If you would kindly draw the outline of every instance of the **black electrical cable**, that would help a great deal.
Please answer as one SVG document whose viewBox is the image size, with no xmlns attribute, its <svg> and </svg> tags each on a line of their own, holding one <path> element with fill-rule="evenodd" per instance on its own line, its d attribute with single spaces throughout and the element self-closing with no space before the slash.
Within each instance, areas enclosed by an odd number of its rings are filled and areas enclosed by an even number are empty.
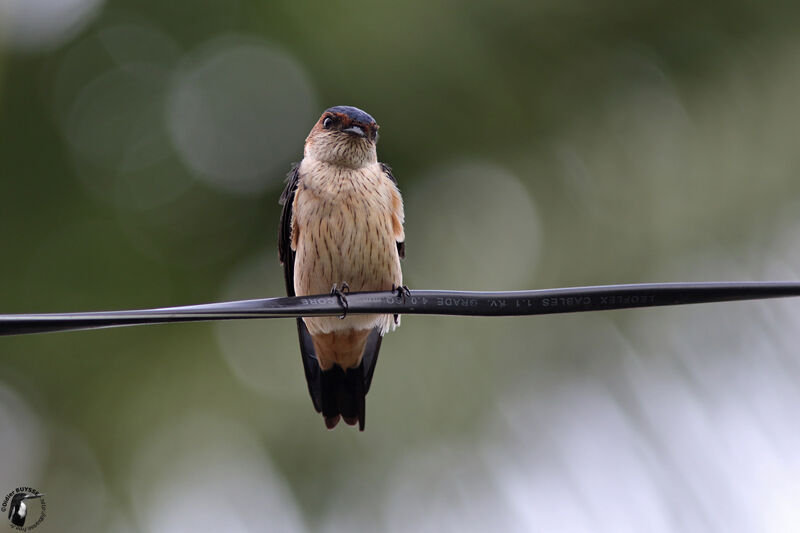
<svg viewBox="0 0 800 533">
<path fill-rule="evenodd" d="M 391 314 L 427 314 L 469 316 L 518 316 L 620 309 L 800 296 L 800 282 L 707 282 L 703 283 L 669 283 L 614 285 L 503 292 L 480 292 L 413 290 L 403 297 L 394 292 L 374 292 L 347 294 L 348 314 L 382 313 Z M 142 310 L 43 314 L 18 314 L 0 315 L 0 336 L 164 323 L 263 318 L 285 318 L 303 316 L 339 316 L 344 310 L 336 295 L 270 298 Z"/>
</svg>

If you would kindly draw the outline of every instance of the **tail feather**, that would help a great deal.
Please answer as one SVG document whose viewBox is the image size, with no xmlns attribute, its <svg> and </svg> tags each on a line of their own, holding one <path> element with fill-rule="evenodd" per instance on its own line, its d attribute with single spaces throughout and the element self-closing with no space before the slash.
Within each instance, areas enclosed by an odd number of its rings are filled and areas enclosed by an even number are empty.
<svg viewBox="0 0 800 533">
<path fill-rule="evenodd" d="M 338 366 L 334 366 L 329 370 L 320 372 L 321 406 L 321 412 L 329 429 L 335 427 L 341 417 L 349 425 L 359 424 L 359 428 L 363 431 L 365 424 L 365 399 L 366 393 L 364 379 L 364 367 L 363 363 L 357 367 L 345 370 Z"/>
<path fill-rule="evenodd" d="M 365 426 L 365 397 L 369 390 L 376 366 L 382 339 L 380 328 L 376 328 L 370 333 L 366 341 L 361 363 L 358 367 L 345 370 L 336 364 L 326 371 L 320 370 L 312 338 L 300 317 L 297 321 L 301 355 L 310 396 L 317 412 L 322 413 L 327 428 L 331 429 L 337 425 L 340 419 L 351 425 L 358 423 L 359 429 L 363 431 Z"/>
</svg>

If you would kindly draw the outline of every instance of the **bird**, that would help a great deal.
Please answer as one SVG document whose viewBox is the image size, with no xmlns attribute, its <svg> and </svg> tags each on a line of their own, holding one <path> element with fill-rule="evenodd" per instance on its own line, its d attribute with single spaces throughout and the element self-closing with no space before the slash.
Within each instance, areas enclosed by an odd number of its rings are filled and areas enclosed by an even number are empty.
<svg viewBox="0 0 800 533">
<path fill-rule="evenodd" d="M 309 392 L 316 411 L 322 414 L 326 427 L 333 430 L 341 419 L 363 431 L 365 426 L 365 399 L 373 377 L 383 336 L 399 325 L 399 316 L 376 314 L 346 315 L 347 292 L 397 290 L 399 295 L 409 294 L 403 282 L 400 260 L 405 256 L 404 208 L 397 181 L 388 165 L 378 161 L 376 148 L 379 127 L 374 118 L 363 110 L 350 106 L 335 106 L 324 110 L 305 140 L 302 160 L 291 167 L 280 201 L 282 208 L 279 227 L 278 249 L 288 296 L 329 294 L 337 296 L 344 309 L 342 317 L 306 317 L 297 319 L 300 350 Z"/>
<path fill-rule="evenodd" d="M 20 527 L 24 526 L 27 515 L 27 507 L 23 500 L 41 498 L 44 494 L 32 494 L 23 492 L 19 492 L 13 496 L 9 507 L 8 516 L 9 519 L 14 526 Z"/>
</svg>

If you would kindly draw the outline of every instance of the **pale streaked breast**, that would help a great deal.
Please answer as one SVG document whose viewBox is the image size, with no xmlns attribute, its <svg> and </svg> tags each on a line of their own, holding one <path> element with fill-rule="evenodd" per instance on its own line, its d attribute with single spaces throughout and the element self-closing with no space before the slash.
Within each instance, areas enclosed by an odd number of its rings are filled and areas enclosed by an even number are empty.
<svg viewBox="0 0 800 533">
<path fill-rule="evenodd" d="M 293 206 L 292 243 L 296 252 L 294 285 L 296 293 L 300 295 L 328 293 L 333 285 L 346 282 L 352 291 L 386 290 L 402 285 L 402 275 L 396 241 L 402 239 L 403 209 L 399 193 L 393 182 L 386 177 L 377 163 L 358 169 L 351 169 L 304 159 L 299 169 L 300 179 Z M 388 315 L 351 315 L 342 321 L 335 317 L 305 319 L 311 334 L 351 328 L 366 329 L 378 326 L 385 332 L 391 325 L 392 317 Z"/>
</svg>

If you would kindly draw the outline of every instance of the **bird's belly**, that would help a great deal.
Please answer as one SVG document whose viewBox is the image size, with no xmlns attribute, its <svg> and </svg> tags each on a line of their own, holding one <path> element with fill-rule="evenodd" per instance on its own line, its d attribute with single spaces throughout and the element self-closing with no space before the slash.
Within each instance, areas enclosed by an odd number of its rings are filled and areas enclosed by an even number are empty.
<svg viewBox="0 0 800 533">
<path fill-rule="evenodd" d="M 297 295 L 328 294 L 334 285 L 340 288 L 346 283 L 352 292 L 388 290 L 402 284 L 402 276 L 397 249 L 392 230 L 392 212 L 375 201 L 361 196 L 341 198 L 334 202 L 319 198 L 306 198 L 296 210 L 296 228 L 299 232 L 297 242 L 295 262 L 295 291 Z M 323 333 L 345 329 L 368 329 L 379 327 L 386 332 L 391 325 L 392 317 L 388 315 L 350 315 L 344 320 L 334 317 L 305 318 L 310 333 Z"/>
</svg>

